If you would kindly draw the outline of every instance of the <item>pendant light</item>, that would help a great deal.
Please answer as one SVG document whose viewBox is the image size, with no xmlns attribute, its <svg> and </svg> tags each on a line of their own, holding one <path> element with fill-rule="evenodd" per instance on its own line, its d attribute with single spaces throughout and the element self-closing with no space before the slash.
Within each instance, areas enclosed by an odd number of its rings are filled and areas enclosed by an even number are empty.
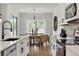
<svg viewBox="0 0 79 59">
<path fill-rule="evenodd" d="M 35 20 L 34 24 L 35 26 L 35 34 L 37 34 L 38 30 L 37 25 L 36 14 L 36 12 L 35 14 L 36 9 L 34 9 L 34 15 L 33 20 Z"/>
<path fill-rule="evenodd" d="M 35 23 L 35 27 L 37 27 L 36 15 L 35 13 L 36 9 L 34 9 L 34 15 L 33 20 L 35 20 L 34 25 Z"/>
<path fill-rule="evenodd" d="M 34 15 L 33 19 L 35 20 L 36 16 L 35 18 L 35 8 L 34 11 Z"/>
</svg>

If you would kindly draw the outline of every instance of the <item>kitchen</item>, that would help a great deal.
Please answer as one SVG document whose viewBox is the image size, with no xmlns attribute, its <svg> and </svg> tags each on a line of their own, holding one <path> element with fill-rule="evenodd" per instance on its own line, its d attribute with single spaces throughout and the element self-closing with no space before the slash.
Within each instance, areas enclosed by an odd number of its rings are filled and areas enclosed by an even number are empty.
<svg viewBox="0 0 79 59">
<path fill-rule="evenodd" d="M 49 7 L 51 7 L 51 5 L 53 4 L 44 4 L 46 5 L 42 4 L 26 4 L 28 3 L 24 4 L 23 3 L 21 4 L 22 3 L 18 4 L 14 3 L 15 4 L 0 4 L 1 17 L 0 22 L 1 20 L 0 25 L 1 25 L 0 28 L 0 39 L 1 37 L 0 44 L 1 49 L 0 47 L 1 56 L 26 56 L 28 55 L 29 57 L 30 51 L 30 46 L 32 45 L 36 46 L 38 42 L 39 44 L 37 45 L 41 45 L 40 44 L 39 42 L 36 41 L 32 43 L 34 44 L 31 44 L 30 40 L 29 35 L 33 34 L 32 31 L 33 30 L 29 31 L 29 29 L 31 29 L 32 27 L 32 26 L 35 26 L 33 25 L 32 23 L 37 21 L 33 21 L 31 20 L 34 19 L 35 16 L 35 20 L 37 19 L 38 22 L 40 26 L 38 27 L 41 29 L 38 29 L 39 34 L 43 34 L 44 33 L 50 35 L 52 34 L 52 13 L 49 12 L 52 12 L 51 8 L 50 8 Z M 49 8 L 48 10 L 45 11 L 45 10 L 47 7 Z M 31 26 L 31 27 L 31 28 L 27 26 L 29 26 L 30 25 L 28 24 L 32 24 Z M 39 54 L 41 55 L 42 54 L 43 56 L 43 53 Z M 36 9 L 34 12 L 34 8 Z M 45 53 L 44 54 L 47 52 L 45 50 Z M 38 46 L 37 46 L 38 48 L 40 47 Z M 53 6 L 55 6 L 54 4 Z M 47 22 L 47 26 L 46 24 Z M 45 30 L 46 28 L 46 32 Z M 34 36 L 36 36 L 35 34 Z M 36 45 L 34 45 L 35 43 Z M 45 47 L 44 51 L 45 49 L 46 49 Z M 48 11 L 49 10 L 51 11 Z M 48 21 L 49 20 L 51 21 Z M 43 25 L 40 25 L 41 24 Z M 32 42 L 32 39 L 31 40 Z"/>
<path fill-rule="evenodd" d="M 70 3 L 72 4 L 64 3 L 35 3 L 37 4 L 29 3 L 30 4 L 24 3 L 25 4 L 21 3 L 2 3 L 4 4 L 0 4 L 0 55 L 2 56 L 79 56 L 78 49 L 79 48 L 78 45 L 79 41 L 78 43 L 78 35 L 79 31 L 78 33 L 79 28 L 78 30 L 79 24 L 77 23 L 79 23 L 78 19 L 79 13 L 78 14 L 79 4 L 77 3 Z M 34 50 L 38 48 L 39 52 L 38 50 L 39 53 L 34 55 L 32 54 L 31 54 L 30 50 L 32 49 L 31 46 L 32 46 Z M 66 37 L 62 38 L 60 34 L 61 33 L 61 29 L 64 29 L 65 31 Z M 41 53 L 40 47 L 41 49 L 45 48 L 44 50 L 47 50 L 43 53 Z M 41 35 L 45 35 L 46 37 L 42 39 L 41 36 Z M 41 40 L 45 39 L 45 41 L 44 42 Z M 46 46 L 46 47 L 43 47 L 43 45 Z M 46 49 L 47 46 L 48 49 Z M 35 29 L 35 33 L 34 31 Z M 63 43 L 64 42 L 66 43 Z M 43 44 L 44 43 L 46 44 Z M 47 51 L 48 50 L 48 53 Z M 33 52 L 34 54 L 34 51 Z M 44 54 L 45 52 L 45 55 Z"/>
</svg>

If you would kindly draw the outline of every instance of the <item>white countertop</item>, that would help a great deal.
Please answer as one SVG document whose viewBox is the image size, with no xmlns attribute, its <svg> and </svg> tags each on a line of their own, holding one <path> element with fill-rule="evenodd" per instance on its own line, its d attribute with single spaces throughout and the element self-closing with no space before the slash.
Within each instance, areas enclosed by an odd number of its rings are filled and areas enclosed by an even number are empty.
<svg viewBox="0 0 79 59">
<path fill-rule="evenodd" d="M 57 39 L 61 39 L 62 40 L 66 39 L 68 40 L 71 39 L 69 40 L 74 39 L 76 38 L 71 37 L 61 38 L 63 37 L 57 37 Z"/>
<path fill-rule="evenodd" d="M 68 37 L 66 38 L 60 38 L 63 39 L 76 39 L 72 37 Z"/>
<path fill-rule="evenodd" d="M 76 53 L 74 54 L 79 56 L 79 45 L 66 45 L 66 48 L 70 50 L 74 53 Z"/>
<path fill-rule="evenodd" d="M 27 36 L 21 36 L 17 38 L 21 38 L 15 41 L 4 41 L 0 40 L 0 52 L 12 45 L 19 42 L 21 40 Z"/>
</svg>

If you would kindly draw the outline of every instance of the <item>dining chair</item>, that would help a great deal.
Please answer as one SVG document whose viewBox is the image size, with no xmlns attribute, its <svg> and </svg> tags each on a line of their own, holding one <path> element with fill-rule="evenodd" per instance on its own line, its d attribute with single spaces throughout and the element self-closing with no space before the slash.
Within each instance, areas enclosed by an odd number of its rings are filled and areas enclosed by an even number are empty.
<svg viewBox="0 0 79 59">
<path fill-rule="evenodd" d="M 48 41 L 49 43 L 49 36 L 47 35 L 40 35 L 37 40 L 38 40 L 38 41 L 40 44 L 40 46 L 44 44 L 45 42 L 47 47 L 48 42 L 47 44 Z"/>
</svg>

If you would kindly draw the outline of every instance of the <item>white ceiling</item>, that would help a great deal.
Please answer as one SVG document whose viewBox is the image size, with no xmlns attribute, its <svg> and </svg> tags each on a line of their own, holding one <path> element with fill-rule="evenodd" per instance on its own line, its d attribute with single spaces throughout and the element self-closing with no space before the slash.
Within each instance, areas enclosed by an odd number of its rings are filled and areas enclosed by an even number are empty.
<svg viewBox="0 0 79 59">
<path fill-rule="evenodd" d="M 39 13 L 49 13 L 53 12 L 54 8 L 59 4 L 55 3 L 15 3 L 17 4 L 13 3 L 15 4 L 7 4 L 16 9 L 21 13 L 34 13 L 33 9 L 35 8 L 37 10 L 34 12 Z"/>
</svg>

